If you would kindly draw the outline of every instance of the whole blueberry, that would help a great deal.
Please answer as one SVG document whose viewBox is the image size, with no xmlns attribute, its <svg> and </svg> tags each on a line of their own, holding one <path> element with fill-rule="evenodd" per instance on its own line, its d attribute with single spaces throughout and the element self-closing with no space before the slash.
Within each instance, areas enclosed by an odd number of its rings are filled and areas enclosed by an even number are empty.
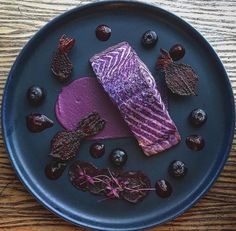
<svg viewBox="0 0 236 231">
<path fill-rule="evenodd" d="M 190 112 L 189 119 L 191 123 L 192 124 L 196 126 L 200 126 L 204 124 L 207 120 L 207 114 L 203 109 L 197 108 L 198 109 L 194 109 L 191 113 Z"/>
<path fill-rule="evenodd" d="M 169 166 L 168 170 L 170 175 L 176 178 L 180 178 L 185 176 L 187 172 L 188 169 L 187 168 L 184 162 L 177 160 L 176 160 L 172 162 Z"/>
<path fill-rule="evenodd" d="M 111 152 L 110 157 L 110 159 L 111 163 L 115 166 L 120 167 L 124 166 L 124 165 L 126 162 L 128 158 L 127 154 L 124 150 L 120 149 L 115 149 Z"/>
<path fill-rule="evenodd" d="M 45 97 L 45 93 L 43 89 L 44 88 L 42 88 L 38 86 L 32 86 L 28 89 L 27 94 L 27 98 L 30 104 L 33 105 L 40 105 L 43 101 Z"/>
<path fill-rule="evenodd" d="M 149 48 L 154 47 L 158 40 L 158 37 L 155 31 L 151 30 L 149 30 L 145 32 L 142 37 L 141 42 L 144 47 Z"/>
</svg>

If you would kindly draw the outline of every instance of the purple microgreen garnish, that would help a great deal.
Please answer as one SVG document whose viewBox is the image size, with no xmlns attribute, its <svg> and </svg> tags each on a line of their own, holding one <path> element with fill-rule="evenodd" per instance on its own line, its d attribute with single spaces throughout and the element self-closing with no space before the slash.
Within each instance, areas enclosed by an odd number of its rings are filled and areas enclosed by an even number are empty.
<svg viewBox="0 0 236 231">
<path fill-rule="evenodd" d="M 69 173 L 70 179 L 73 185 L 77 188 L 84 191 L 89 191 L 92 193 L 105 196 L 105 198 L 98 201 L 104 201 L 110 199 L 123 199 L 133 203 L 137 203 L 146 197 L 150 191 L 154 191 L 156 189 L 150 187 L 150 182 L 149 178 L 140 171 L 118 172 L 114 172 L 109 169 L 98 169 L 90 163 L 85 162 L 77 161 L 70 168 Z"/>
</svg>

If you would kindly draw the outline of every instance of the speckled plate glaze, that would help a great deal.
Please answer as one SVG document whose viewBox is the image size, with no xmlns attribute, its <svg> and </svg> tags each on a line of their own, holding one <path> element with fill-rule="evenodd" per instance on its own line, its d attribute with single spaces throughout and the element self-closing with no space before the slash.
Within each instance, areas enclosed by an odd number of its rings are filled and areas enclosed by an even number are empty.
<svg viewBox="0 0 236 231">
<path fill-rule="evenodd" d="M 75 224 L 101 230 L 139 230 L 158 225 L 176 217 L 192 206 L 210 187 L 220 172 L 227 158 L 232 143 L 234 127 L 234 101 L 231 86 L 223 66 L 215 52 L 204 38 L 193 28 L 181 19 L 170 13 L 152 5 L 130 1 L 111 1 L 107 2 L 98 2 L 71 10 L 54 19 L 41 29 L 27 44 L 17 58 L 11 70 L 5 89 L 2 110 L 2 128 L 6 146 L 13 165 L 19 177 L 29 191 L 48 209 L 65 219 Z M 89 161 L 100 167 L 109 167 L 108 155 L 111 150 L 117 147 L 125 149 L 130 156 L 124 170 L 141 170 L 149 176 L 153 185 L 158 178 L 165 178 L 173 185 L 173 194 L 167 199 L 161 199 L 153 192 L 142 202 L 135 205 L 122 201 L 110 201 L 98 202 L 99 197 L 76 190 L 69 182 L 67 172 L 57 181 L 49 181 L 44 174 L 44 167 L 49 160 L 50 140 L 56 132 L 62 129 L 56 121 L 54 110 L 55 101 L 63 85 L 59 83 L 51 77 L 50 68 L 51 59 L 59 38 L 64 33 L 76 38 L 77 42 L 71 54 L 71 59 L 74 65 L 72 80 L 82 76 L 94 76 L 88 62 L 90 57 L 112 45 L 122 41 L 128 41 L 134 48 L 140 57 L 147 65 L 156 78 L 155 63 L 160 47 L 168 49 L 175 43 L 182 43 L 186 49 L 186 54 L 182 62 L 189 64 L 196 70 L 200 77 L 199 82 L 199 93 L 197 97 L 170 97 L 169 111 L 178 128 L 183 140 L 178 146 L 151 158 L 145 157 L 134 138 L 105 140 L 106 153 L 103 158 L 96 160 L 91 158 L 88 152 L 91 141 L 83 142 L 78 159 Z M 25 116 L 32 112 L 38 112 L 46 114 L 56 122 L 54 127 L 37 134 L 30 133 L 25 126 Z M 25 95 L 28 87 L 34 84 L 42 85 L 47 93 L 46 101 L 39 107 L 31 107 L 27 102 Z M 198 107 L 203 108 L 208 114 L 208 120 L 205 125 L 197 129 L 189 125 L 187 118 L 191 110 Z M 169 176 L 167 170 L 169 163 L 176 159 L 184 161 L 188 167 L 188 174 L 181 180 L 174 179 Z M 192 151 L 186 147 L 184 140 L 188 134 L 199 134 L 203 136 L 206 142 L 205 148 L 199 152 Z M 154 29 L 159 34 L 159 41 L 155 48 L 147 50 L 141 47 L 140 39 L 144 31 Z M 101 42 L 95 38 L 95 28 L 100 24 L 108 24 L 112 29 L 112 37 L 106 42 Z"/>
</svg>

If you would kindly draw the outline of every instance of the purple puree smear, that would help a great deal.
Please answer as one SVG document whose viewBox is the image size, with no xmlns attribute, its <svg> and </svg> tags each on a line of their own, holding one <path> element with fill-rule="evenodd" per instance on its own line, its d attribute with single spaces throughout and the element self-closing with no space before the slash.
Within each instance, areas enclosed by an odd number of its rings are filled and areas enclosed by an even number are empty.
<svg viewBox="0 0 236 231">
<path fill-rule="evenodd" d="M 119 138 L 132 136 L 129 129 L 121 117 L 119 112 L 115 105 L 111 101 L 104 91 L 101 86 L 98 82 L 96 78 L 88 77 L 83 77 L 76 80 L 64 87 L 59 95 L 55 106 L 55 110 L 57 118 L 59 122 L 64 128 L 68 130 L 72 130 L 76 129 L 78 122 L 83 118 L 90 113 L 94 111 L 98 112 L 99 114 L 106 122 L 105 128 L 98 134 L 90 138 L 92 140 L 114 138 Z"/>
</svg>

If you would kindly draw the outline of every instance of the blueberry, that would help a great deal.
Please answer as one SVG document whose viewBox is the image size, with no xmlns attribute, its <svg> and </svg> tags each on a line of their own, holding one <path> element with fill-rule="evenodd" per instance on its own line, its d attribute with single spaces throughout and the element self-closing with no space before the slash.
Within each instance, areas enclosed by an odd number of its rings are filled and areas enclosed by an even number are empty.
<svg viewBox="0 0 236 231">
<path fill-rule="evenodd" d="M 187 168 L 185 164 L 186 163 L 181 162 L 183 161 L 176 160 L 172 162 L 169 166 L 168 170 L 170 175 L 176 178 L 180 178 L 185 176 L 187 172 L 188 169 Z"/>
<path fill-rule="evenodd" d="M 199 108 L 196 108 L 198 109 L 194 109 L 191 113 L 190 112 L 189 119 L 191 123 L 192 124 L 196 126 L 200 126 L 204 124 L 205 123 L 207 119 L 207 115 L 205 111 Z"/>
<path fill-rule="evenodd" d="M 171 57 L 174 61 L 176 61 L 184 57 L 185 53 L 185 49 L 182 45 L 178 44 L 176 44 L 170 48 L 169 53 Z"/>
<path fill-rule="evenodd" d="M 29 88 L 27 92 L 27 98 L 30 104 L 33 105 L 40 105 L 43 101 L 45 97 L 45 93 L 43 89 L 44 88 L 42 88 L 38 86 L 33 86 Z"/>
<path fill-rule="evenodd" d="M 158 40 L 158 37 L 155 31 L 151 30 L 149 30 L 145 32 L 142 37 L 141 42 L 144 47 L 149 48 L 154 47 Z"/>
<path fill-rule="evenodd" d="M 127 154 L 124 150 L 120 149 L 116 149 L 112 151 L 110 155 L 110 159 L 111 163 L 115 166 L 120 167 L 124 166 L 124 165 L 126 162 L 128 158 Z"/>
</svg>

